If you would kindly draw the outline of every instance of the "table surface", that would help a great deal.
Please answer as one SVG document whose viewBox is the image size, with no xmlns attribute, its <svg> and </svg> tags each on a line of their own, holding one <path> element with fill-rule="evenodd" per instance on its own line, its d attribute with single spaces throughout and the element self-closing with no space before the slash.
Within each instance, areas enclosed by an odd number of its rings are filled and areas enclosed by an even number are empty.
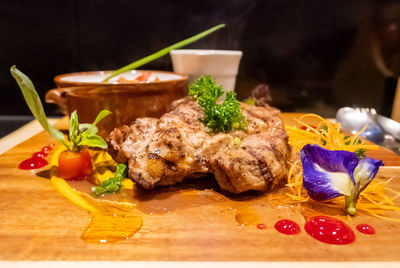
<svg viewBox="0 0 400 268">
<path fill-rule="evenodd" d="M 325 244 L 313 239 L 303 231 L 297 236 L 286 236 L 275 231 L 273 225 L 278 219 L 289 218 L 303 226 L 305 220 L 302 214 L 292 210 L 269 206 L 267 198 L 264 205 L 255 207 L 262 213 L 262 221 L 268 226 L 265 230 L 249 227 L 238 226 L 235 217 L 237 211 L 245 206 L 252 205 L 252 201 L 225 201 L 220 203 L 202 204 L 195 207 L 184 207 L 165 214 L 149 215 L 142 212 L 143 224 L 141 230 L 129 239 L 112 244 L 91 244 L 83 241 L 80 237 L 92 219 L 89 212 L 73 204 L 54 189 L 49 180 L 49 167 L 31 171 L 17 169 L 19 163 L 44 146 L 56 141 L 44 132 L 40 132 L 0 156 L 0 260 L 46 260 L 133 261 L 369 261 L 400 261 L 400 223 L 379 219 L 364 215 L 359 215 L 348 220 L 340 215 L 334 215 L 345 220 L 354 231 L 357 223 L 370 223 L 378 232 L 372 236 L 356 233 L 356 241 L 350 245 L 338 246 Z M 371 155 L 383 160 L 385 165 L 400 166 L 400 157 L 383 148 Z M 391 183 L 393 188 L 400 190 L 400 182 L 397 176 Z M 65 127 L 65 118 L 55 123 L 56 127 Z M 288 122 L 297 115 L 284 114 L 284 118 Z"/>
</svg>

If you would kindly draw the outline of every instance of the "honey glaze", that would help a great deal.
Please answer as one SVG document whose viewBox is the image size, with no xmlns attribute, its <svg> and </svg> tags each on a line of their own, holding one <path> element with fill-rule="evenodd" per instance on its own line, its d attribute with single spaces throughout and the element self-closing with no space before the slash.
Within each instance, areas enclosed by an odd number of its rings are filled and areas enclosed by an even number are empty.
<svg viewBox="0 0 400 268">
<path fill-rule="evenodd" d="M 92 213 L 92 219 L 90 223 L 86 229 L 83 233 L 81 237 L 85 242 L 98 244 L 103 243 L 114 243 L 120 241 L 125 240 L 132 236 L 141 229 L 143 222 L 141 217 L 132 215 L 107 215 L 95 213 Z"/>
<path fill-rule="evenodd" d="M 142 217 L 140 217 L 135 209 L 135 205 L 131 203 L 110 201 L 102 199 L 93 199 L 90 195 L 81 193 L 80 195 L 85 201 L 96 209 L 96 210 L 91 213 L 92 218 L 90 223 L 83 233 L 81 237 L 85 242 L 92 243 L 113 243 L 128 239 L 141 229 L 143 222 Z"/>
<path fill-rule="evenodd" d="M 143 223 L 142 218 L 136 215 L 139 213 L 135 210 L 135 205 L 131 203 L 125 202 L 110 201 L 108 200 L 95 198 L 89 194 L 91 183 L 85 180 L 78 182 L 71 187 L 71 182 L 58 177 L 57 161 L 58 157 L 62 150 L 58 149 L 54 154 L 51 160 L 51 169 L 50 167 L 51 180 L 53 187 L 61 193 L 65 197 L 75 204 L 91 212 L 92 220 L 81 236 L 84 241 L 90 243 L 113 243 L 119 241 L 125 240 L 132 236 L 140 230 Z M 85 192 L 81 192 L 76 189 L 79 184 Z"/>
<path fill-rule="evenodd" d="M 127 239 L 135 234 L 141 229 L 143 222 L 142 217 L 138 216 L 138 213 L 135 209 L 135 205 L 131 203 L 113 201 L 102 199 L 97 199 L 88 194 L 79 192 L 72 190 L 79 196 L 76 198 L 81 198 L 86 205 L 81 206 L 91 211 L 92 218 L 90 223 L 83 233 L 81 237 L 85 242 L 92 243 L 113 243 Z"/>
<path fill-rule="evenodd" d="M 249 204 L 246 205 L 241 207 L 239 207 L 235 210 L 237 210 L 235 217 L 235 219 L 239 226 L 246 227 L 256 227 L 261 230 L 266 229 L 266 225 L 263 223 L 262 214 L 260 214 L 260 209 L 263 209 L 258 206 L 254 206 Z M 238 203 L 234 205 L 238 206 Z"/>
</svg>

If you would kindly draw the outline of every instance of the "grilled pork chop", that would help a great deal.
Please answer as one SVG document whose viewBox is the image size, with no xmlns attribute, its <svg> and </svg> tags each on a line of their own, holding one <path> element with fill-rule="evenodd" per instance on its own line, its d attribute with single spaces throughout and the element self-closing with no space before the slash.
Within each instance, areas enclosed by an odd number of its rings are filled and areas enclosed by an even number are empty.
<svg viewBox="0 0 400 268">
<path fill-rule="evenodd" d="M 198 177 L 207 173 L 213 173 L 221 189 L 233 193 L 240 193 L 250 190 L 254 190 L 266 192 L 278 188 L 284 184 L 288 171 L 288 162 L 291 152 L 287 137 L 279 111 L 267 105 L 260 107 L 252 106 L 241 102 L 241 110 L 245 117 L 248 125 L 246 132 L 237 130 L 226 133 L 210 134 L 207 129 L 198 119 L 203 117 L 203 113 L 196 102 L 188 97 L 175 102 L 173 111 L 163 115 L 160 119 L 152 118 L 139 118 L 129 126 L 123 126 L 112 131 L 107 139 L 110 153 L 117 162 L 128 163 L 129 169 L 129 177 L 145 189 L 152 189 L 157 186 L 173 185 L 180 182 L 189 177 Z"/>
</svg>

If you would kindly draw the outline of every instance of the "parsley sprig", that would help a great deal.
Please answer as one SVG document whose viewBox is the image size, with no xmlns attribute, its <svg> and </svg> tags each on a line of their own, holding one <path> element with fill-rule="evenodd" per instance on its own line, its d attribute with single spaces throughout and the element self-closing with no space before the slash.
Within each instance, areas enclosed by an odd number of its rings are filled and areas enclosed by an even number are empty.
<svg viewBox="0 0 400 268">
<path fill-rule="evenodd" d="M 221 86 L 216 84 L 214 79 L 210 76 L 203 76 L 189 85 L 189 95 L 194 97 L 194 98 L 198 103 L 204 114 L 203 118 L 199 119 L 212 133 L 228 132 L 234 129 L 245 130 L 246 128 L 246 122 L 244 117 L 240 110 L 240 103 L 236 98 L 236 93 L 232 91 L 226 92 L 225 99 L 222 103 L 218 102 L 219 98 L 224 94 L 224 92 Z"/>
</svg>

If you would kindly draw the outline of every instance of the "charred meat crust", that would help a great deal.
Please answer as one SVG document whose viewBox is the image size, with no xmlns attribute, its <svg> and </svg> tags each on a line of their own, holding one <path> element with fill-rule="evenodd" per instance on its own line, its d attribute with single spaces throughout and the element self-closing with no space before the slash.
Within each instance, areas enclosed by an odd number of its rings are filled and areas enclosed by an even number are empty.
<svg viewBox="0 0 400 268">
<path fill-rule="evenodd" d="M 186 178 L 206 174 L 213 173 L 222 190 L 234 193 L 241 193 L 249 190 L 270 191 L 283 185 L 288 173 L 288 161 L 291 155 L 291 150 L 279 111 L 267 105 L 260 107 L 253 106 L 242 103 L 241 109 L 247 121 L 248 126 L 247 131 L 234 131 L 227 133 L 210 134 L 204 126 L 198 119 L 202 117 L 202 111 L 190 97 L 175 101 L 173 110 L 163 115 L 160 119 L 150 118 L 139 118 L 129 126 L 123 126 L 112 131 L 107 139 L 110 153 L 117 162 L 129 163 L 129 177 L 144 189 L 152 189 L 159 185 L 171 185 L 181 182 Z"/>
</svg>

